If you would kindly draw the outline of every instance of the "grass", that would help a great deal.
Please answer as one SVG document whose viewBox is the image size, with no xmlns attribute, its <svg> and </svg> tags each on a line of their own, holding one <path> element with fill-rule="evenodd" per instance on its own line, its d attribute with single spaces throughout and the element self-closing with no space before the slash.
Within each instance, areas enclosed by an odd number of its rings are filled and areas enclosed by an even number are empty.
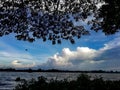
<svg viewBox="0 0 120 90">
<path fill-rule="evenodd" d="M 58 80 L 54 79 L 56 80 L 51 79 L 50 81 L 46 80 L 48 79 L 42 76 L 40 78 L 39 76 L 37 80 L 33 79 L 29 80 L 30 81 L 24 80 L 24 79 L 20 81 L 20 83 L 16 86 L 14 90 L 120 90 L 120 80 L 116 81 L 105 80 L 104 81 L 102 77 L 96 78 L 95 78 L 91 80 L 90 76 L 89 76 L 85 74 L 82 74 L 78 76 L 76 80 L 72 80 L 70 81 L 66 79 L 62 80 Z"/>
</svg>

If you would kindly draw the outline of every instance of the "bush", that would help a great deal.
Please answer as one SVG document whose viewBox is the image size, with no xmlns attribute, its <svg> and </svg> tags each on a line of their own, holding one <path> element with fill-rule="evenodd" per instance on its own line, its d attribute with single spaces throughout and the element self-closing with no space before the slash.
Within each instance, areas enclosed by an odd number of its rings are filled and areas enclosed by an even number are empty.
<svg viewBox="0 0 120 90">
<path fill-rule="evenodd" d="M 102 77 L 96 78 L 92 80 L 89 78 L 91 77 L 85 74 L 81 74 L 81 76 L 80 74 L 76 80 L 67 81 L 69 80 L 66 79 L 62 80 L 52 79 L 48 81 L 47 78 L 43 77 L 44 76 L 38 77 L 38 79 L 37 80 L 33 79 L 29 80 L 30 81 L 23 80 L 16 86 L 14 90 L 120 90 L 120 81 L 115 81 L 105 80 L 107 81 L 103 80 L 103 78 Z"/>
</svg>

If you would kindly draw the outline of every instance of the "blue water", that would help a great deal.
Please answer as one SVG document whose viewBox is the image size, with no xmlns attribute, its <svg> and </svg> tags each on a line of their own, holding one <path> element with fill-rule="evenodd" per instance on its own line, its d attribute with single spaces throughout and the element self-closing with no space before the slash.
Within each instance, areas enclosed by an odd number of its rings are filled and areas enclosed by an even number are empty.
<svg viewBox="0 0 120 90">
<path fill-rule="evenodd" d="M 44 76 L 44 77 L 48 78 L 48 80 L 52 78 L 55 79 L 61 80 L 67 78 L 65 79 L 71 80 L 76 79 L 79 74 L 80 76 L 80 73 L 53 73 L 39 72 L 30 73 L 24 72 L 0 72 L 0 90 L 11 90 L 20 82 L 16 82 L 15 80 L 18 76 L 19 77 L 22 79 L 31 80 L 29 79 L 35 78 L 35 79 L 40 76 Z M 106 80 L 120 80 L 120 74 L 117 74 L 113 73 L 115 74 L 109 73 L 89 73 L 87 74 L 91 76 L 91 78 L 99 77 L 100 76 L 104 78 Z"/>
</svg>

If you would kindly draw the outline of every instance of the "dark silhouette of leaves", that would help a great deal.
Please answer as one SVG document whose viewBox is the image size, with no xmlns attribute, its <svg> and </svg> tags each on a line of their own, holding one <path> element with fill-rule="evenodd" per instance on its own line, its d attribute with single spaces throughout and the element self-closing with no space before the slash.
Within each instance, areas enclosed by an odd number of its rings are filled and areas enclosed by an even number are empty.
<svg viewBox="0 0 120 90">
<path fill-rule="evenodd" d="M 82 25 L 75 25 L 74 21 L 75 22 L 77 22 L 81 23 L 81 22 L 86 20 L 88 16 L 94 15 L 95 19 L 87 22 L 92 25 L 91 29 L 97 31 L 102 29 L 105 34 L 113 34 L 119 30 L 120 26 L 120 17 L 119 13 L 120 9 L 120 1 L 118 0 L 111 0 L 113 1 L 108 0 L 104 0 L 107 4 L 103 5 L 99 10 L 96 5 L 101 2 L 103 1 L 103 0 L 54 0 L 0 0 L 0 36 L 7 35 L 11 33 L 15 33 L 16 35 L 17 40 L 22 40 L 26 41 L 33 42 L 37 39 L 43 39 L 44 42 L 48 40 L 52 41 L 52 44 L 57 44 L 55 43 L 61 44 L 62 39 L 68 40 L 72 43 L 75 44 L 74 37 L 77 37 L 78 39 L 83 35 L 89 35 L 89 31 L 85 29 L 86 28 Z"/>
<path fill-rule="evenodd" d="M 104 6 L 103 4 L 102 6 L 97 12 L 95 18 L 92 23 L 92 28 L 90 29 L 94 29 L 96 31 L 101 30 L 107 35 L 114 34 L 120 30 L 120 0 L 104 0 L 105 2 Z"/>
</svg>

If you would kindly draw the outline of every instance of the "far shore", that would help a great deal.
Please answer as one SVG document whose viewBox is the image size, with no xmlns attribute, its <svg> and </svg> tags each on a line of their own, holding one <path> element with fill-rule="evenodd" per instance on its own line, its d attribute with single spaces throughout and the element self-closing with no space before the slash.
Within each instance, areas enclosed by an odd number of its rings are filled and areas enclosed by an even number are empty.
<svg viewBox="0 0 120 90">
<path fill-rule="evenodd" d="M 55 73 L 53 72 L 67 73 L 120 73 L 120 71 L 115 71 L 109 70 L 111 71 L 97 70 L 86 71 L 82 71 L 76 70 L 78 71 L 69 70 L 65 70 L 51 69 L 46 70 L 40 69 L 35 70 L 31 69 L 15 69 L 10 68 L 6 69 L 0 69 L 0 72 L 30 72 L 28 73 L 37 72 L 50 72 Z"/>
</svg>

